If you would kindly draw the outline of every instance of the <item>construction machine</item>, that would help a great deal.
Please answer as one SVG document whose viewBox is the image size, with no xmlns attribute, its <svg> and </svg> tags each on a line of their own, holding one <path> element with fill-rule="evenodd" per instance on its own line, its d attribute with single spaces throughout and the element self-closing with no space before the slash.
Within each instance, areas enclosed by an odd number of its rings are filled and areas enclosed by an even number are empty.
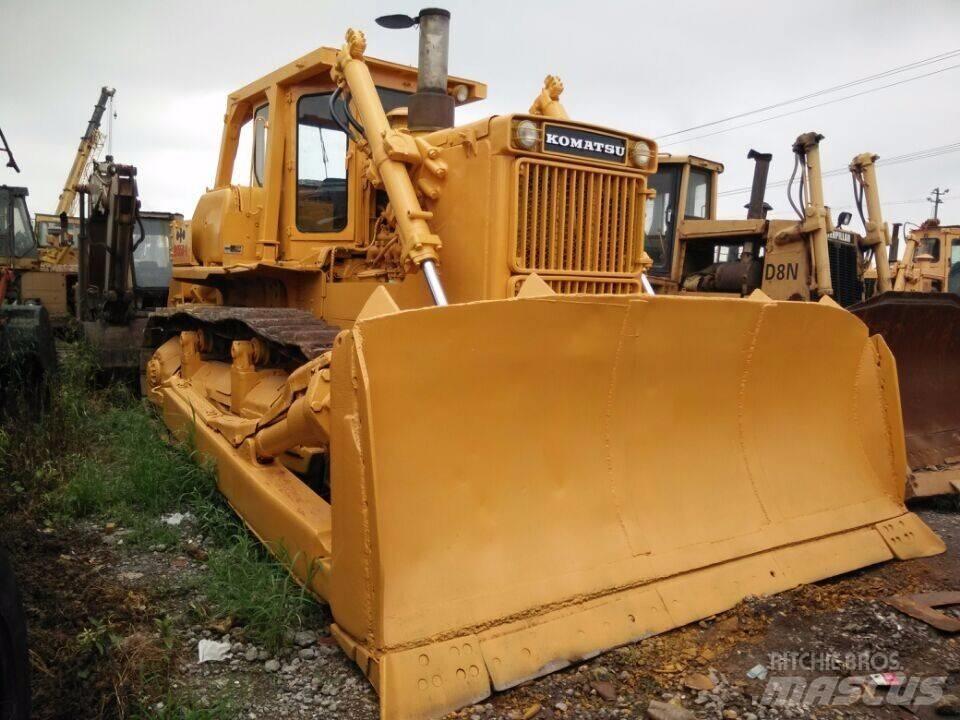
<svg viewBox="0 0 960 720">
<path fill-rule="evenodd" d="M 28 190 L 23 187 L 0 185 L 0 415 L 25 402 L 34 408 L 43 394 L 46 378 L 56 369 L 56 356 L 51 325 L 46 308 L 24 296 L 23 279 L 35 266 L 38 249 L 26 202 Z M 6 165 L 19 173 L 19 168 L 1 130 L 0 133 L 1 151 L 9 157 Z"/>
<path fill-rule="evenodd" d="M 82 326 L 84 336 L 96 352 L 100 369 L 108 371 L 127 371 L 138 374 L 141 363 L 142 334 L 150 312 L 167 304 L 171 270 L 170 235 L 185 234 L 182 214 L 142 212 L 136 183 L 137 167 L 115 163 L 109 155 L 104 162 L 94 162 L 86 183 L 80 186 L 80 215 L 78 221 L 78 275 L 76 301 L 76 317 Z"/>
<path fill-rule="evenodd" d="M 104 143 L 104 135 L 100 129 L 103 116 L 115 93 L 114 89 L 102 86 L 100 94 L 74 156 L 54 213 L 36 215 L 34 230 L 38 247 L 33 258 L 33 267 L 23 272 L 21 280 L 22 289 L 25 295 L 42 303 L 47 310 L 56 331 L 64 334 L 76 316 L 75 289 L 77 278 L 77 264 L 76 241 L 79 225 L 76 215 L 79 187 L 92 169 L 92 165 Z"/>
<path fill-rule="evenodd" d="M 902 259 L 897 259 L 901 225 L 894 225 L 890 263 L 886 256 L 876 258 L 876 266 L 864 274 L 865 300 L 849 308 L 874 332 L 882 335 L 896 357 L 906 436 L 907 459 L 911 470 L 908 483 L 908 495 L 923 496 L 960 493 L 960 408 L 953 390 L 960 382 L 957 360 L 960 340 L 960 226 L 942 226 L 937 219 L 929 219 L 907 235 Z M 854 158 L 850 167 L 854 178 L 856 207 L 868 232 L 890 236 L 882 215 L 875 166 L 878 156 L 865 153 Z"/>
<path fill-rule="evenodd" d="M 841 227 L 849 221 L 849 213 L 844 213 L 836 225 L 825 203 L 822 182 L 819 132 L 801 134 L 792 145 L 795 162 L 787 193 L 798 220 L 767 218 L 770 207 L 765 201 L 768 170 L 773 155 L 751 150 L 747 157 L 755 162 L 753 181 L 745 219 L 717 219 L 717 178 L 724 168 L 722 164 L 693 156 L 661 156 L 657 173 L 650 182 L 658 194 L 648 201 L 646 250 L 653 258 L 649 281 L 661 292 L 747 296 L 757 289 L 773 299 L 814 301 L 827 297 L 843 307 L 859 302 L 863 295 L 862 275 L 875 254 L 878 263 L 886 265 L 886 249 L 890 239 L 872 232 L 863 237 Z"/>
<path fill-rule="evenodd" d="M 782 303 L 757 292 L 748 298 L 656 296 L 643 291 L 645 206 L 659 155 L 649 137 L 568 118 L 560 100 L 562 83 L 551 75 L 530 110 L 455 125 L 454 107 L 486 97 L 484 84 L 447 75 L 449 12 L 430 9 L 379 19 L 386 27 L 419 27 L 419 66 L 413 68 L 367 57 L 364 33 L 350 29 L 342 47 L 316 50 L 229 95 L 215 181 L 196 206 L 189 235 L 174 243 L 171 306 L 151 316 L 145 337 L 154 352 L 145 369 L 149 395 L 170 428 L 214 461 L 219 488 L 254 533 L 332 610 L 334 638 L 378 689 L 383 719 L 431 718 L 604 651 L 730 608 L 747 595 L 772 593 L 881 561 L 940 553 L 945 546 L 904 504 L 905 458 L 894 362 L 884 342 L 834 303 Z M 250 161 L 250 184 L 231 184 L 235 164 Z M 237 157 L 243 127 L 254 137 L 251 157 Z"/>
<path fill-rule="evenodd" d="M 651 184 L 658 194 L 648 201 L 646 250 L 653 260 L 649 280 L 660 292 L 746 296 L 758 289 L 774 299 L 813 300 L 827 296 L 862 319 L 872 333 L 882 336 L 896 358 L 903 408 L 909 474 L 907 494 L 911 497 L 956 492 L 960 484 L 960 463 L 960 411 L 951 393 L 943 389 L 955 386 L 954 358 L 960 324 L 960 299 L 950 290 L 960 282 L 960 229 L 927 222 L 908 237 L 903 260 L 890 262 L 898 253 L 899 225 L 892 234 L 882 217 L 876 170 L 877 154 L 859 153 L 849 165 L 854 183 L 855 205 L 864 227 L 863 235 L 843 228 L 852 217 L 844 211 L 834 225 L 822 188 L 819 133 L 805 133 L 794 142 L 795 165 L 787 193 L 798 221 L 768 219 L 765 195 L 770 155 L 751 150 L 747 157 L 756 163 L 746 219 L 721 220 L 716 217 L 717 177 L 723 170 L 722 164 L 693 156 L 662 156 Z"/>
</svg>

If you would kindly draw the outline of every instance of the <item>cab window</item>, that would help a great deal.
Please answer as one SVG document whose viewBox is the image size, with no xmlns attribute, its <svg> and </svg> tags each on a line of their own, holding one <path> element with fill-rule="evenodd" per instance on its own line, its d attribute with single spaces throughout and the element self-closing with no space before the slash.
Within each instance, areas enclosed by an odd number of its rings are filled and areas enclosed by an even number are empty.
<svg viewBox="0 0 960 720">
<path fill-rule="evenodd" d="M 262 187 L 264 183 L 265 157 L 267 138 L 267 125 L 269 106 L 264 104 L 255 111 L 253 120 L 254 148 L 252 184 L 257 187 Z"/>
<path fill-rule="evenodd" d="M 656 191 L 656 197 L 647 201 L 645 216 L 645 230 L 644 249 L 653 261 L 653 274 L 669 274 L 672 256 L 680 173 L 680 166 L 660 166 L 656 173 L 648 178 L 648 187 Z"/>
<path fill-rule="evenodd" d="M 298 101 L 297 164 L 297 201 L 296 216 L 298 229 L 304 232 L 339 232 L 347 226 L 348 197 L 346 157 L 347 149 L 347 137 L 330 116 L 329 93 L 304 96 Z"/>
<path fill-rule="evenodd" d="M 915 258 L 925 255 L 931 256 L 933 262 L 939 262 L 940 258 L 940 239 L 937 237 L 923 237 L 918 244 L 917 249 L 915 254 Z"/>
<path fill-rule="evenodd" d="M 138 237 L 138 242 L 134 251 L 134 264 L 137 286 L 143 288 L 163 288 L 168 286 L 172 271 L 170 260 L 170 221 L 166 218 L 159 218 L 141 217 L 142 237 Z M 139 229 L 136 235 L 140 235 Z"/>
<path fill-rule="evenodd" d="M 705 219 L 709 217 L 710 189 L 711 172 L 697 168 L 691 168 L 689 175 L 687 188 L 685 208 L 685 218 L 698 219 Z"/>
<path fill-rule="evenodd" d="M 296 223 L 299 231 L 315 233 L 342 231 L 347 225 L 348 197 L 347 164 L 348 138 L 333 119 L 330 113 L 330 93 L 301 96 L 297 106 L 297 190 Z M 385 112 L 407 105 L 409 93 L 377 88 Z"/>
<path fill-rule="evenodd" d="M 16 257 L 24 257 L 31 253 L 35 248 L 35 241 L 30 223 L 25 201 L 23 197 L 15 197 L 13 204 L 13 213 L 14 253 Z"/>
</svg>

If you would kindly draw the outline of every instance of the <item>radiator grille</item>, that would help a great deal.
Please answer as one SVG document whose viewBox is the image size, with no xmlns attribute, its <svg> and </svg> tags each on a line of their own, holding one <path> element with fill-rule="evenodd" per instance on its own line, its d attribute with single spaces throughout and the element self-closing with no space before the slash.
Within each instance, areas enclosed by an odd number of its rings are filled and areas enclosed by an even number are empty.
<svg viewBox="0 0 960 720">
<path fill-rule="evenodd" d="M 843 308 L 862 300 L 863 294 L 863 289 L 858 272 L 858 262 L 859 254 L 854 244 L 831 238 L 828 242 L 828 250 L 834 294 L 834 298 Z"/>
<path fill-rule="evenodd" d="M 641 293 L 641 285 L 638 279 L 606 279 L 571 277 L 541 277 L 555 293 L 566 295 L 577 294 L 588 294 L 593 295 L 604 294 L 625 295 Z M 513 276 L 511 280 L 511 294 L 516 295 L 527 276 Z"/>
<path fill-rule="evenodd" d="M 519 272 L 602 273 L 635 274 L 638 270 L 643 207 L 640 177 L 621 172 L 569 167 L 561 164 L 525 159 L 517 162 L 517 195 L 514 270 Z"/>
</svg>

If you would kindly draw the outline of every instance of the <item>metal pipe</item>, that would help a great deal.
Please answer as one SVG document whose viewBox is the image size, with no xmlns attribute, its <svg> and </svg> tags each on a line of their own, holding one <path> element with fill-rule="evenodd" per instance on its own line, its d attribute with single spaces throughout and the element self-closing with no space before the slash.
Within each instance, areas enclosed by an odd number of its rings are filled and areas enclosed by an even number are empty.
<svg viewBox="0 0 960 720">
<path fill-rule="evenodd" d="M 764 204 L 769 166 L 773 155 L 769 153 L 761 153 L 752 149 L 748 152 L 748 159 L 755 160 L 755 165 L 747 217 L 749 219 L 763 219 L 766 215 Z"/>
<path fill-rule="evenodd" d="M 432 91 L 446 93 L 448 70 L 450 12 L 437 8 L 428 8 L 420 11 L 419 18 L 418 92 Z"/>
<path fill-rule="evenodd" d="M 656 295 L 656 294 L 652 285 L 648 279 L 646 273 L 641 273 L 640 278 L 643 289 L 646 294 L 652 295 Z"/>
<path fill-rule="evenodd" d="M 900 234 L 902 223 L 894 223 L 893 226 L 891 242 L 889 254 L 892 261 L 897 261 L 898 257 L 900 241 Z"/>
<path fill-rule="evenodd" d="M 437 271 L 437 267 L 434 261 L 430 260 L 425 260 L 421 266 L 430 292 L 434 301 L 437 306 L 447 306 L 448 302 L 440 279 Z"/>
<path fill-rule="evenodd" d="M 454 98 L 447 94 L 450 12 L 439 8 L 424 8 L 418 15 L 419 33 L 418 78 L 417 92 L 411 97 L 408 106 L 408 124 L 412 131 L 430 131 L 451 127 L 454 122 Z"/>
</svg>

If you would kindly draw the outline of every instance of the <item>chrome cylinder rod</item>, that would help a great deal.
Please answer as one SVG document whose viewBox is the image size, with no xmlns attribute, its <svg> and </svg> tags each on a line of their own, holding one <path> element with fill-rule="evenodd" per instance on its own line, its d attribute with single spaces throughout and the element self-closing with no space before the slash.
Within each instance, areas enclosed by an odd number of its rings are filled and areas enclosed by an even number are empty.
<svg viewBox="0 0 960 720">
<path fill-rule="evenodd" d="M 437 306 L 447 306 L 448 302 L 438 274 L 437 267 L 434 261 L 430 260 L 425 260 L 421 266 L 430 292 L 434 301 Z"/>
<path fill-rule="evenodd" d="M 643 289 L 646 294 L 652 295 L 656 295 L 656 294 L 652 285 L 649 281 L 647 277 L 646 273 L 641 273 L 640 278 Z"/>
</svg>

